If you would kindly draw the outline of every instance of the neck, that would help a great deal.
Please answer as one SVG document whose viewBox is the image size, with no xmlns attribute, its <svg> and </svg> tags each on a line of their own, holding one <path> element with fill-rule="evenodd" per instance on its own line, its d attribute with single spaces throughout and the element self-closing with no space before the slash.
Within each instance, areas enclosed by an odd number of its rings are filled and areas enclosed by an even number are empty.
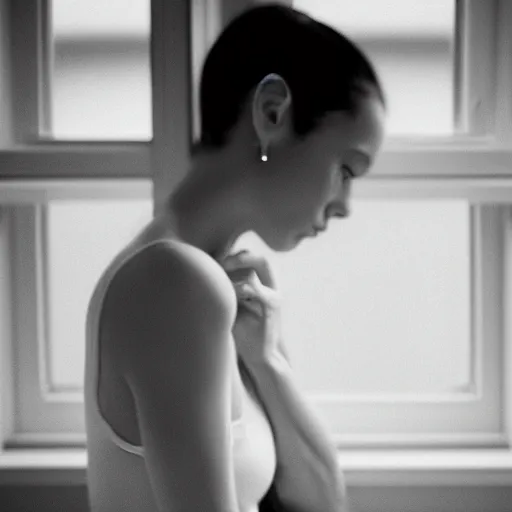
<svg viewBox="0 0 512 512">
<path fill-rule="evenodd" d="M 229 252 L 239 236 L 250 228 L 247 219 L 248 204 L 243 195 L 243 180 L 237 180 L 236 173 L 229 173 L 222 168 L 223 162 L 221 157 L 214 155 L 198 155 L 193 157 L 191 169 L 187 175 L 171 194 L 167 202 L 161 221 L 177 238 L 204 251 L 218 261 L 224 258 Z"/>
</svg>

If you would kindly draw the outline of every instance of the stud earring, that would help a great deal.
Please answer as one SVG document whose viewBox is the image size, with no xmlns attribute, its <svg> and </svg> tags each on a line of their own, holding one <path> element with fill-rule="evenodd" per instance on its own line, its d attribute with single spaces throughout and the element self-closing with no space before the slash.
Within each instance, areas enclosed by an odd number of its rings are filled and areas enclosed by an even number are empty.
<svg viewBox="0 0 512 512">
<path fill-rule="evenodd" d="M 268 156 L 266 146 L 265 148 L 263 144 L 261 146 L 261 153 L 260 155 L 261 161 L 266 162 L 268 161 Z"/>
</svg>

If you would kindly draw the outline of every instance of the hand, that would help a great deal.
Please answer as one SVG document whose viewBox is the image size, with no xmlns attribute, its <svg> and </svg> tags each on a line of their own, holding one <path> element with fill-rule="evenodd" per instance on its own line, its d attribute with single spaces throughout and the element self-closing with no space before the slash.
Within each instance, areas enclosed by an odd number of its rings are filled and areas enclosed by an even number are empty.
<svg viewBox="0 0 512 512">
<path fill-rule="evenodd" d="M 236 253 L 229 255 L 220 263 L 233 281 L 237 281 L 237 275 L 244 276 L 249 271 L 254 269 L 260 281 L 265 286 L 277 290 L 277 278 L 272 268 L 267 260 L 263 255 L 245 250 L 241 250 Z"/>
<path fill-rule="evenodd" d="M 232 331 L 235 341 L 238 354 L 248 366 L 267 362 L 273 359 L 280 349 L 281 338 L 280 297 L 275 287 L 276 281 L 268 263 L 264 257 L 247 251 L 241 251 L 225 258 L 220 263 L 232 281 L 238 301 L 238 308 L 237 315 Z"/>
</svg>

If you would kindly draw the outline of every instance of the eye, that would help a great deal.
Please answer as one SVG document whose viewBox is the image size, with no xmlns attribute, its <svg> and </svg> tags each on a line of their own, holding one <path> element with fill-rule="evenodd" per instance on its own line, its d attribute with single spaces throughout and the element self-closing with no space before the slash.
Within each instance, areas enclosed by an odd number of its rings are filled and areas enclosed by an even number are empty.
<svg viewBox="0 0 512 512">
<path fill-rule="evenodd" d="M 355 175 L 350 167 L 346 165 L 342 165 L 340 171 L 344 180 L 350 179 L 354 179 L 355 177 Z"/>
</svg>

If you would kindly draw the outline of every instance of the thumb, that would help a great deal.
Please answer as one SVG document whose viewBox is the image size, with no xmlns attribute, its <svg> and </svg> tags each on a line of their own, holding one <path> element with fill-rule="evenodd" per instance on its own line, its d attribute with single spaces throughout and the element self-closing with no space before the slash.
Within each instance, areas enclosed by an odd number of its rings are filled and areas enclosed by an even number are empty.
<svg viewBox="0 0 512 512">
<path fill-rule="evenodd" d="M 260 281 L 257 277 L 253 280 L 251 280 L 251 285 L 254 291 L 256 297 L 264 306 L 266 308 L 274 309 L 278 307 L 280 302 L 280 297 L 279 292 L 272 288 L 264 285 Z"/>
</svg>

